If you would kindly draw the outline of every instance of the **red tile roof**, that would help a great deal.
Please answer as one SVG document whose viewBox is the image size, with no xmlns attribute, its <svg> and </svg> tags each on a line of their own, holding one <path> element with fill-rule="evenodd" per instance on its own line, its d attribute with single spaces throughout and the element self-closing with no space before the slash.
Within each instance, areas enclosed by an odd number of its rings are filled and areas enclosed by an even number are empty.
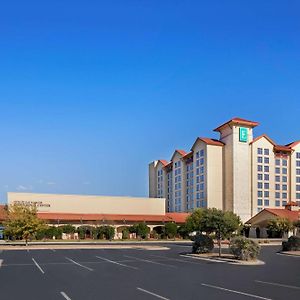
<svg viewBox="0 0 300 300">
<path fill-rule="evenodd" d="M 265 210 L 273 214 L 278 217 L 285 218 L 286 218 L 293 222 L 299 220 L 300 215 L 300 211 L 291 211 L 287 209 L 280 209 L 266 208 Z"/>
<path fill-rule="evenodd" d="M 164 215 L 133 215 L 111 214 L 85 214 L 63 213 L 44 213 L 39 212 L 37 216 L 41 219 L 51 221 L 58 221 L 56 220 L 65 221 L 103 221 L 101 220 L 108 221 L 117 221 L 138 222 L 169 222 L 184 223 L 186 218 L 190 214 L 184 213 L 167 213 Z"/>
<path fill-rule="evenodd" d="M 158 160 L 159 163 L 160 161 L 163 165 L 164 166 L 168 165 L 168 162 L 165 160 Z"/>
<path fill-rule="evenodd" d="M 282 145 L 275 145 L 274 147 L 274 151 L 281 152 L 292 152 L 292 149 L 290 147 Z"/>
<path fill-rule="evenodd" d="M 192 150 L 194 149 L 195 145 L 198 141 L 201 141 L 209 145 L 218 146 L 224 146 L 224 143 L 216 139 L 201 137 L 197 137 L 197 138 L 194 143 L 191 149 Z"/>
<path fill-rule="evenodd" d="M 184 157 L 183 155 L 183 159 L 187 159 L 192 157 L 193 155 L 193 151 L 188 152 Z"/>
<path fill-rule="evenodd" d="M 295 141 L 291 143 L 286 145 L 287 147 L 292 148 L 296 147 L 300 142 L 300 141 Z"/>
<path fill-rule="evenodd" d="M 254 139 L 253 140 L 250 144 L 252 144 L 261 139 L 262 138 L 266 138 L 269 142 L 275 146 L 276 144 L 272 139 L 265 134 L 259 136 Z"/>
<path fill-rule="evenodd" d="M 176 150 L 174 151 L 178 153 L 182 156 L 185 156 L 187 154 L 186 151 L 182 150 Z"/>
<path fill-rule="evenodd" d="M 235 124 L 247 126 L 252 127 L 252 128 L 257 126 L 260 124 L 257 122 L 251 121 L 237 117 L 235 117 L 216 128 L 215 127 L 214 131 L 219 131 L 225 126 L 229 124 Z"/>
<path fill-rule="evenodd" d="M 185 152 L 187 151 L 181 150 L 176 149 L 173 154 L 171 158 L 171 162 L 172 161 L 175 154 L 177 153 L 181 156 L 183 157 L 184 156 L 188 153 Z"/>
</svg>

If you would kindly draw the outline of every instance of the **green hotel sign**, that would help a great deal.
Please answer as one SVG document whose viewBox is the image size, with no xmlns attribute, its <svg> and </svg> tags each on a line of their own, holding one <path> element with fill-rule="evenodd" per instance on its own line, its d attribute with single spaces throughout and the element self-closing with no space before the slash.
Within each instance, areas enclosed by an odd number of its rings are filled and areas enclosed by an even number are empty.
<svg viewBox="0 0 300 300">
<path fill-rule="evenodd" d="M 248 129 L 243 127 L 240 127 L 239 130 L 239 141 L 242 142 L 247 142 L 248 140 Z"/>
</svg>

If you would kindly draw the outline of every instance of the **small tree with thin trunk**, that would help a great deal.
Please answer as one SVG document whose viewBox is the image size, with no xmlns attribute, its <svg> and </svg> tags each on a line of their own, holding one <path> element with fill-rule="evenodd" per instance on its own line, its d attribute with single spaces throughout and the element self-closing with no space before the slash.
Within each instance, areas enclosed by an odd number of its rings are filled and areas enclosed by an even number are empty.
<svg viewBox="0 0 300 300">
<path fill-rule="evenodd" d="M 5 234 L 14 238 L 21 238 L 25 240 L 27 247 L 29 239 L 34 237 L 40 231 L 46 228 L 44 221 L 40 220 L 37 215 L 37 210 L 35 206 L 22 205 L 18 204 L 13 204 L 8 207 L 8 213 L 7 218 L 8 218 L 6 222 L 4 222 L 5 228 Z"/>
<path fill-rule="evenodd" d="M 209 235 L 214 234 L 218 242 L 219 248 L 219 256 L 221 256 L 221 240 L 225 238 L 229 238 L 233 233 L 239 229 L 242 223 L 239 217 L 235 214 L 229 211 L 225 212 L 221 210 L 214 208 L 210 208 L 208 209 L 198 209 L 193 212 L 188 218 L 186 224 L 190 230 L 200 232 L 198 233 L 204 232 Z"/>
</svg>

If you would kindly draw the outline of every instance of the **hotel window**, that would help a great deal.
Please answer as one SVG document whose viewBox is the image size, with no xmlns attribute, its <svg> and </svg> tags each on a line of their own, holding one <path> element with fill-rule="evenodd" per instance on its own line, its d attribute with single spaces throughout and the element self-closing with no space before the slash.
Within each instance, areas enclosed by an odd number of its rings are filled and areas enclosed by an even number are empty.
<svg viewBox="0 0 300 300">
<path fill-rule="evenodd" d="M 257 161 L 258 163 L 262 163 L 263 162 L 263 158 L 259 156 L 258 158 L 257 156 Z"/>
<path fill-rule="evenodd" d="M 263 175 L 262 174 L 258 174 L 258 180 L 263 180 Z M 299 176 L 299 178 L 300 178 L 300 177 Z"/>
<path fill-rule="evenodd" d="M 296 154 L 296 158 L 299 159 L 300 159 L 300 152 L 297 152 Z"/>
<path fill-rule="evenodd" d="M 201 158 L 200 160 L 200 164 L 203 165 L 204 163 L 204 158 Z"/>
<path fill-rule="evenodd" d="M 287 166 L 287 160 L 285 158 L 283 161 L 282 159 L 282 164 L 283 166 Z"/>
<path fill-rule="evenodd" d="M 204 190 L 204 183 L 201 183 L 200 186 L 200 190 Z"/>
<path fill-rule="evenodd" d="M 263 169 L 262 165 L 258 165 L 258 172 L 262 172 L 263 170 Z"/>
<path fill-rule="evenodd" d="M 280 190 L 280 184 L 275 184 L 275 190 Z"/>
<path fill-rule="evenodd" d="M 275 161 L 275 165 L 278 166 L 280 166 L 280 159 L 276 159 Z"/>
<path fill-rule="evenodd" d="M 287 174 L 287 168 L 282 168 L 282 174 Z"/>
<path fill-rule="evenodd" d="M 287 193 L 282 193 L 282 199 L 287 199 Z"/>
<path fill-rule="evenodd" d="M 282 176 L 282 182 L 287 182 L 287 176 Z"/>
<path fill-rule="evenodd" d="M 280 174 L 280 168 L 275 168 L 275 172 L 276 174 Z"/>
<path fill-rule="evenodd" d="M 261 200 L 263 199 L 258 199 L 257 201 L 257 205 L 260 206 L 262 206 L 263 201 Z"/>
<path fill-rule="evenodd" d="M 280 199 L 280 193 L 278 192 L 275 193 L 275 198 L 278 199 Z"/>
<path fill-rule="evenodd" d="M 296 182 L 299 183 L 300 183 L 300 177 L 296 177 Z"/>
<path fill-rule="evenodd" d="M 300 191 L 300 185 L 296 185 L 296 191 Z"/>
<path fill-rule="evenodd" d="M 264 200 L 264 206 L 269 206 L 269 200 L 265 199 L 267 200 Z"/>
<path fill-rule="evenodd" d="M 204 175 L 201 175 L 200 177 L 200 181 L 203 182 L 204 180 Z"/>
<path fill-rule="evenodd" d="M 287 189 L 287 185 L 285 184 L 282 185 L 282 190 L 286 191 Z"/>
<path fill-rule="evenodd" d="M 300 175 L 300 169 L 296 169 L 296 175 Z"/>
<path fill-rule="evenodd" d="M 197 193 L 196 195 L 196 199 L 200 199 L 200 193 Z"/>
<path fill-rule="evenodd" d="M 264 172 L 269 172 L 269 166 L 264 166 Z"/>
<path fill-rule="evenodd" d="M 287 205 L 287 201 L 282 201 L 282 206 L 286 206 Z"/>
<path fill-rule="evenodd" d="M 268 157 L 264 157 L 264 162 L 265 164 L 269 164 L 269 158 Z"/>
<path fill-rule="evenodd" d="M 296 199 L 300 199 L 300 193 L 296 193 Z"/>
<path fill-rule="evenodd" d="M 263 149 L 261 148 L 257 148 L 257 154 L 262 155 L 263 151 Z"/>
<path fill-rule="evenodd" d="M 262 197 L 263 196 L 263 192 L 262 191 L 258 191 L 257 194 L 258 197 Z"/>
<path fill-rule="evenodd" d="M 269 181 L 269 175 L 268 174 L 264 174 L 264 179 L 265 181 Z"/>
<path fill-rule="evenodd" d="M 200 156 L 203 157 L 204 155 L 204 150 L 202 150 L 204 149 L 200 150 Z"/>
<path fill-rule="evenodd" d="M 262 182 L 258 182 L 258 187 L 257 185 L 258 189 L 262 189 L 263 187 L 263 186 Z"/>
<path fill-rule="evenodd" d="M 196 152 L 196 158 L 199 158 L 199 152 L 200 151 Z"/>
<path fill-rule="evenodd" d="M 264 189 L 269 189 L 269 183 L 264 183 Z"/>
<path fill-rule="evenodd" d="M 275 180 L 276 182 L 280 182 L 280 176 L 275 176 Z"/>
<path fill-rule="evenodd" d="M 300 161 L 296 161 L 296 166 L 299 167 L 300 167 Z"/>
<path fill-rule="evenodd" d="M 269 155 L 269 149 L 264 149 L 264 155 Z"/>
<path fill-rule="evenodd" d="M 268 198 L 269 196 L 269 191 L 264 191 L 264 197 Z"/>
<path fill-rule="evenodd" d="M 275 200 L 275 206 L 278 207 L 280 206 L 280 201 L 279 200 Z"/>
</svg>

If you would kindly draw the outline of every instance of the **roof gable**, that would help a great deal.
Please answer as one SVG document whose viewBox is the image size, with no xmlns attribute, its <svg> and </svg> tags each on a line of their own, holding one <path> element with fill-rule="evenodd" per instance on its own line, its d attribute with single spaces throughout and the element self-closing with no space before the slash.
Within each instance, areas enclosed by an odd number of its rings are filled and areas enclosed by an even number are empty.
<svg viewBox="0 0 300 300">
<path fill-rule="evenodd" d="M 270 142 L 274 147 L 276 144 L 272 139 L 265 134 L 263 134 L 259 136 L 254 139 L 250 144 L 253 144 L 263 138 Z"/>
<path fill-rule="evenodd" d="M 225 144 L 220 141 L 216 139 L 201 137 L 197 137 L 197 138 L 193 145 L 191 149 L 192 152 L 198 142 L 202 142 L 208 145 L 219 146 L 225 146 L 223 145 Z"/>
<path fill-rule="evenodd" d="M 184 155 L 188 154 L 183 150 L 177 150 L 179 149 L 175 150 L 171 158 L 171 160 L 172 162 L 174 158 L 177 153 L 180 157 L 186 156 Z"/>
<path fill-rule="evenodd" d="M 247 126 L 253 128 L 259 125 L 259 123 L 257 122 L 244 119 L 237 117 L 235 117 L 230 120 L 226 122 L 213 130 L 218 132 L 226 126 L 227 125 L 234 124 L 238 125 L 242 125 Z"/>
</svg>

